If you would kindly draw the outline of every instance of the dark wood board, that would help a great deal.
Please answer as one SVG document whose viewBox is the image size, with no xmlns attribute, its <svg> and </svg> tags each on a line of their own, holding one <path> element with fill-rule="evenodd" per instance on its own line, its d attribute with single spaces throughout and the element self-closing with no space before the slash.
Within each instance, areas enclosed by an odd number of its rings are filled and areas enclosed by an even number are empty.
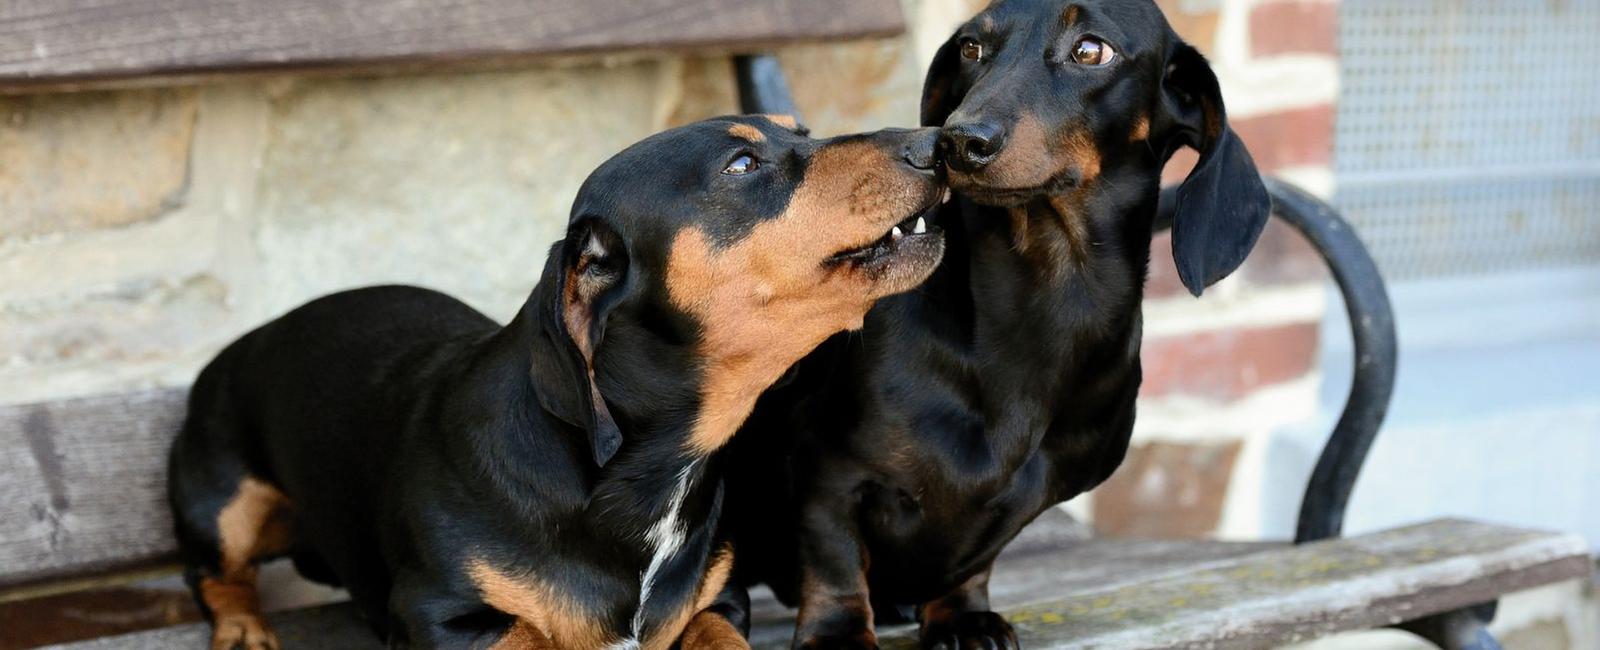
<svg viewBox="0 0 1600 650">
<path fill-rule="evenodd" d="M 165 495 L 166 452 L 181 420 L 186 389 L 160 389 L 123 394 L 0 407 L 0 587 L 100 570 L 127 568 L 162 561 L 175 549 Z"/>
<path fill-rule="evenodd" d="M 137 78 L 203 75 L 244 71 L 361 68 L 633 50 L 682 50 L 704 48 L 738 52 L 794 42 L 892 35 L 905 29 L 897 0 L 10 0 L 0 3 L 0 90 Z"/>
</svg>

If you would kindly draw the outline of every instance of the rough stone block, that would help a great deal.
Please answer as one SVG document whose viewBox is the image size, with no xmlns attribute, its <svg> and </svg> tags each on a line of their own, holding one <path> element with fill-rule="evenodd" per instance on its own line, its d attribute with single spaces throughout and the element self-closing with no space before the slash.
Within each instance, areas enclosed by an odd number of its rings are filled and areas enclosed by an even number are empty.
<svg viewBox="0 0 1600 650">
<path fill-rule="evenodd" d="M 196 120 L 196 93 L 191 89 L 164 89 L 0 97 L 0 241 L 21 237 L 122 226 L 156 217 L 182 202 L 188 174 L 189 150 Z"/>
</svg>

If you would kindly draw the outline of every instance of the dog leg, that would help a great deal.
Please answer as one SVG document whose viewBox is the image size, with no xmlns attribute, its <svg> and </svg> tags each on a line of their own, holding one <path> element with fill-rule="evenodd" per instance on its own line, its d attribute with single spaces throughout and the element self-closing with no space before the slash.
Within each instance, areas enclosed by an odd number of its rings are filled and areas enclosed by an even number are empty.
<svg viewBox="0 0 1600 650">
<path fill-rule="evenodd" d="M 275 488 L 261 481 L 247 476 L 239 482 L 238 490 L 216 515 L 216 549 L 218 562 L 212 566 L 194 568 L 194 589 L 213 623 L 211 650 L 278 650 L 279 642 L 265 621 L 258 602 L 256 564 L 260 559 L 285 552 L 290 544 L 287 498 Z"/>
<path fill-rule="evenodd" d="M 878 645 L 873 626 L 873 615 L 865 573 L 867 559 L 866 550 L 859 542 L 853 526 L 840 518 L 850 512 L 849 507 L 830 505 L 808 505 L 800 545 L 800 564 L 803 568 L 801 584 L 801 598 L 793 647 L 799 649 L 877 650 Z"/>
<path fill-rule="evenodd" d="M 988 591 L 990 568 L 986 568 L 948 594 L 923 604 L 919 609 L 921 647 L 930 650 L 953 650 L 970 647 L 994 648 L 998 650 L 1018 650 L 1020 646 L 1011 625 L 999 614 L 990 610 Z"/>
</svg>

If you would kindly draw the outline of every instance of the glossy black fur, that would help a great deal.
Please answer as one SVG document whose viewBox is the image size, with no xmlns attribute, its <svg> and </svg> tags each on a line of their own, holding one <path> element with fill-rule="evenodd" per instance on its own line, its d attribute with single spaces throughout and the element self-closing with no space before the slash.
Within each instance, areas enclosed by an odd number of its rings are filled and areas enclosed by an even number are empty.
<svg viewBox="0 0 1600 650">
<path fill-rule="evenodd" d="M 947 254 L 938 271 L 920 290 L 883 300 L 869 313 L 864 331 L 836 337 L 797 365 L 790 381 L 769 391 L 730 448 L 727 522 L 735 531 L 740 583 L 769 583 L 782 600 L 801 607 L 795 647 L 840 648 L 876 647 L 871 623 L 918 608 L 925 647 L 1017 647 L 1010 627 L 988 606 L 987 573 L 998 552 L 1041 511 L 1100 484 L 1120 464 L 1128 445 L 1140 380 L 1141 303 L 1162 166 L 1179 146 L 1200 149 L 1203 160 L 1180 190 L 1174 249 L 1183 278 L 1194 293 L 1235 269 L 1252 246 L 1267 216 L 1268 200 L 1254 165 L 1225 122 L 1218 84 L 1203 58 L 1177 37 L 1149 0 L 1001 0 L 958 30 L 933 61 L 925 91 L 923 124 L 945 127 L 946 135 L 965 129 L 1004 133 L 1025 113 L 1054 128 L 1076 126 L 1092 131 L 1099 174 L 1063 168 L 1049 187 L 1001 195 L 976 176 L 950 175 L 957 197 L 937 217 L 947 233 Z M 1103 68 L 1078 67 L 1060 57 L 1085 33 L 1112 43 L 1122 58 Z M 1074 251 L 1059 223 L 1078 219 L 1090 241 L 1080 252 L 1037 255 L 1040 250 Z M 960 58 L 961 38 L 980 40 L 990 58 L 980 63 Z M 1078 197 L 1081 213 L 1061 215 L 1044 198 L 1048 195 Z M 1020 145 L 1013 136 L 996 157 Z M 1028 215 L 1024 233 L 1013 211 Z"/>
<path fill-rule="evenodd" d="M 170 493 L 181 551 L 192 584 L 219 571 L 218 514 L 247 475 L 276 487 L 293 501 L 294 563 L 307 577 L 347 587 L 376 630 L 394 646 L 483 647 L 504 635 L 513 617 L 486 604 L 463 567 L 471 556 L 557 584 L 586 610 L 602 612 L 611 630 L 628 630 L 650 552 L 639 543 L 683 472 L 692 478 L 681 516 L 687 527 L 686 542 L 661 570 L 646 612 L 646 630 L 692 595 L 713 549 L 722 485 L 713 459 L 693 456 L 684 445 L 700 399 L 699 326 L 669 301 L 663 278 L 675 233 L 692 226 L 730 243 L 784 210 L 819 142 L 764 118 L 710 120 L 650 137 L 608 161 L 588 178 L 575 201 L 567 238 L 553 246 L 536 288 L 514 319 L 504 327 L 452 297 L 421 288 L 392 286 L 345 291 L 310 302 L 240 338 L 208 365 L 193 386 L 186 423 L 171 452 Z M 608 252 L 586 262 L 609 282 L 592 304 L 595 382 L 604 403 L 593 402 L 582 353 L 563 319 L 563 286 L 592 244 Z M 753 126 L 767 137 L 756 153 L 772 164 L 762 177 L 736 180 L 718 173 L 739 150 L 755 146 L 728 133 L 735 122 Z M 895 151 L 923 148 L 930 168 L 934 133 L 902 131 L 855 137 Z"/>
</svg>

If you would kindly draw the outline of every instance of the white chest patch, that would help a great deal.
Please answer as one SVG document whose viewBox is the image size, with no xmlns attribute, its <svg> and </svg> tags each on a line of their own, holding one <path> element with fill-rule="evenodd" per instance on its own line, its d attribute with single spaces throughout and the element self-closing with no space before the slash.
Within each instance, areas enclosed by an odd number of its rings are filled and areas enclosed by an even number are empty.
<svg viewBox="0 0 1600 650">
<path fill-rule="evenodd" d="M 646 605 L 650 597 L 656 576 L 662 566 L 679 551 L 686 539 L 686 530 L 680 517 L 681 509 L 690 485 L 690 478 L 699 461 L 693 461 L 678 472 L 676 484 L 669 498 L 665 513 L 646 530 L 645 541 L 651 551 L 651 560 L 641 575 L 639 602 L 631 623 L 631 637 L 609 645 L 605 650 L 639 650 L 645 621 Z"/>
</svg>

